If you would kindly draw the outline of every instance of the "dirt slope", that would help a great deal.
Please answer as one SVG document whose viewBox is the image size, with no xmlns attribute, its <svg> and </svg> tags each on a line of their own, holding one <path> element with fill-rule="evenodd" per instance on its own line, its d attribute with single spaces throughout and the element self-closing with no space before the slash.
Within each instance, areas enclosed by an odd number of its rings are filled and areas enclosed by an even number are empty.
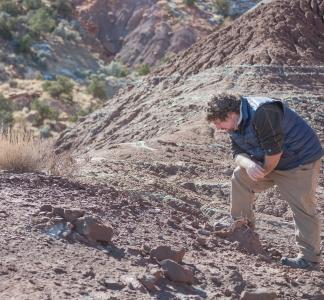
<svg viewBox="0 0 324 300">
<path fill-rule="evenodd" d="M 155 73 L 164 76 L 168 76 L 175 73 L 186 74 L 196 73 L 211 67 L 230 65 L 245 65 L 287 66 L 313 67 L 323 65 L 324 59 L 324 24 L 323 20 L 324 10 L 324 1 L 310 1 L 306 0 L 292 1 L 279 1 L 275 0 L 264 4 L 260 4 L 256 8 L 245 14 L 223 29 L 217 31 L 184 52 L 162 67 Z"/>
</svg>

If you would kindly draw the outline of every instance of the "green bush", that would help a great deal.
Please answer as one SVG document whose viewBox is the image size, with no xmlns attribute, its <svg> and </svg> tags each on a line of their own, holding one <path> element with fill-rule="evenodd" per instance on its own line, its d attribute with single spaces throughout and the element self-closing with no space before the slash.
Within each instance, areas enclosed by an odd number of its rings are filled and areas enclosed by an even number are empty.
<svg viewBox="0 0 324 300">
<path fill-rule="evenodd" d="M 114 61 L 112 61 L 105 69 L 106 74 L 109 76 L 119 77 L 123 77 L 127 76 L 128 72 L 127 67 L 120 62 Z"/>
<path fill-rule="evenodd" d="M 196 0 L 183 0 L 183 3 L 187 5 L 188 6 L 193 6 L 195 4 Z"/>
<path fill-rule="evenodd" d="M 138 74 L 141 76 L 142 76 L 146 75 L 150 73 L 150 69 L 148 64 L 144 64 L 140 65 L 137 69 Z"/>
<path fill-rule="evenodd" d="M 6 98 L 1 94 L 0 95 L 0 127 L 6 127 L 13 123 L 13 116 L 14 106 L 12 102 Z"/>
<path fill-rule="evenodd" d="M 29 27 L 34 33 L 39 34 L 43 33 L 44 32 L 51 32 L 55 29 L 56 23 L 48 9 L 44 8 L 38 8 L 29 20 L 28 23 Z"/>
<path fill-rule="evenodd" d="M 17 88 L 18 86 L 18 82 L 15 80 L 10 80 L 9 82 L 9 86 L 12 88 Z"/>
<path fill-rule="evenodd" d="M 22 37 L 17 39 L 17 43 L 16 48 L 18 52 L 21 52 L 26 53 L 30 52 L 33 40 L 33 38 L 28 34 L 27 34 L 23 36 Z"/>
<path fill-rule="evenodd" d="M 38 9 L 42 7 L 42 1 L 40 0 L 23 0 L 23 5 L 28 11 L 30 10 L 34 10 Z"/>
<path fill-rule="evenodd" d="M 57 97 L 62 99 L 63 100 L 72 100 L 72 94 L 74 85 L 72 81 L 68 78 L 64 76 L 58 76 L 56 80 L 52 81 L 46 81 L 42 86 L 43 90 L 47 92 L 53 97 Z"/>
<path fill-rule="evenodd" d="M 40 116 L 39 120 L 37 120 L 38 125 L 41 125 L 45 119 L 57 120 L 59 116 L 59 112 L 51 108 L 47 102 L 45 101 L 41 101 L 37 99 L 31 103 L 31 109 L 38 111 L 38 112 Z"/>
<path fill-rule="evenodd" d="M 93 112 L 96 108 L 97 107 L 89 107 L 87 108 L 82 108 L 76 113 L 69 118 L 69 121 L 75 123 L 73 122 L 77 122 L 80 117 L 83 117 Z"/>
<path fill-rule="evenodd" d="M 14 28 L 14 23 L 12 19 L 2 13 L 0 13 L 0 35 L 3 39 L 10 40 L 12 39 L 13 35 L 12 33 Z"/>
<path fill-rule="evenodd" d="M 225 17 L 227 17 L 229 14 L 230 8 L 230 4 L 229 0 L 213 0 L 213 6 L 215 10 L 218 14 L 223 15 Z"/>
<path fill-rule="evenodd" d="M 55 0 L 54 3 L 52 3 L 51 7 L 56 11 L 58 15 L 63 17 L 68 18 L 72 16 L 73 10 L 71 5 L 68 1 L 64 0 Z"/>
<path fill-rule="evenodd" d="M 20 8 L 16 2 L 12 0 L 0 0 L 0 12 L 5 12 L 13 16 L 15 16 L 19 15 L 20 11 Z"/>
<path fill-rule="evenodd" d="M 106 90 L 106 82 L 98 77 L 93 77 L 88 87 L 87 88 L 88 93 L 89 93 L 93 96 L 100 99 L 103 99 L 107 97 Z"/>
</svg>

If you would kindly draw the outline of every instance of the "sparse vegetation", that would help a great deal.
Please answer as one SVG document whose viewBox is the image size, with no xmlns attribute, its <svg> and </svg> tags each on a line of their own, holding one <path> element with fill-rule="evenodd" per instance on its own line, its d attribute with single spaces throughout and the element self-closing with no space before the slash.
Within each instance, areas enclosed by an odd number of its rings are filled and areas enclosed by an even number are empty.
<svg viewBox="0 0 324 300">
<path fill-rule="evenodd" d="M 49 93 L 52 97 L 56 97 L 61 99 L 63 100 L 67 100 L 71 101 L 73 100 L 73 96 L 72 94 L 74 85 L 72 81 L 68 78 L 64 76 L 57 76 L 57 79 L 52 81 L 46 81 L 42 86 L 43 90 Z"/>
<path fill-rule="evenodd" d="M 59 112 L 50 107 L 48 103 L 45 101 L 41 101 L 38 99 L 37 99 L 33 101 L 31 105 L 31 109 L 38 111 L 40 117 L 38 121 L 37 119 L 38 126 L 42 124 L 45 119 L 56 120 L 58 119 L 59 113 Z"/>
<path fill-rule="evenodd" d="M 10 80 L 9 82 L 9 86 L 12 88 L 17 88 L 18 86 L 18 82 L 15 80 Z"/>
<path fill-rule="evenodd" d="M 4 12 L 12 16 L 17 16 L 20 12 L 20 8 L 17 2 L 16 2 L 12 0 L 1 0 L 0 3 L 0 12 Z"/>
<path fill-rule="evenodd" d="M 10 126 L 13 120 L 13 116 L 14 106 L 11 101 L 6 98 L 1 94 L 0 95 L 0 126 L 5 127 Z"/>
<path fill-rule="evenodd" d="M 150 73 L 150 69 L 148 64 L 144 64 L 140 65 L 137 69 L 138 74 L 141 76 L 142 76 L 146 75 Z"/>
<path fill-rule="evenodd" d="M 5 170 L 25 172 L 26 171 L 40 171 L 44 163 L 44 156 L 47 152 L 44 148 L 45 145 L 39 140 L 35 140 L 30 133 L 25 132 L 27 131 L 20 132 L 16 132 L 10 129 L 8 130 L 2 130 L 0 134 L 0 167 Z"/>
<path fill-rule="evenodd" d="M 193 6 L 195 4 L 196 0 L 183 0 L 183 3 L 188 6 Z"/>
<path fill-rule="evenodd" d="M 36 34 L 39 35 L 46 32 L 51 32 L 55 29 L 56 23 L 55 19 L 52 16 L 50 12 L 47 8 L 43 7 L 35 11 L 35 12 L 32 16 L 28 21 L 29 28 Z"/>
<path fill-rule="evenodd" d="M 18 38 L 16 46 L 17 51 L 20 52 L 26 53 L 30 52 L 33 40 L 31 36 L 28 34 L 27 34 L 23 36 L 19 38 Z"/>
<path fill-rule="evenodd" d="M 26 172 L 44 171 L 52 175 L 66 176 L 71 177 L 76 169 L 76 164 L 69 153 L 58 155 L 55 154 L 53 150 L 53 142 L 50 140 L 45 140 L 40 138 L 34 137 L 32 133 L 24 130 L 22 131 L 16 131 L 11 129 L 5 130 L 2 129 L 0 133 L 0 168 L 11 171 Z"/>
<path fill-rule="evenodd" d="M 105 69 L 105 71 L 108 76 L 123 77 L 127 76 L 128 72 L 127 67 L 120 62 L 114 61 L 112 61 Z"/>
<path fill-rule="evenodd" d="M 0 11 L 0 35 L 3 39 L 10 40 L 12 39 L 13 35 L 12 33 L 14 25 L 12 19 Z"/>
<path fill-rule="evenodd" d="M 100 99 L 103 99 L 107 97 L 106 90 L 106 82 L 98 77 L 93 77 L 87 89 L 88 93 L 89 93 L 93 96 Z"/>
<path fill-rule="evenodd" d="M 42 1 L 40 0 L 23 0 L 23 5 L 26 9 L 27 10 L 34 10 L 38 9 L 42 7 Z"/>
<path fill-rule="evenodd" d="M 91 113 L 96 109 L 99 107 L 91 107 L 93 106 L 86 108 L 82 108 L 75 114 L 69 118 L 70 123 L 71 122 L 75 122 L 78 121 L 79 118 L 87 115 Z"/>
<path fill-rule="evenodd" d="M 72 16 L 72 12 L 73 12 L 72 8 L 71 3 L 68 2 L 70 1 L 62 0 L 54 0 L 51 6 L 56 12 L 59 16 L 66 18 L 68 18 Z"/>
<path fill-rule="evenodd" d="M 215 12 L 225 17 L 227 17 L 229 15 L 230 9 L 230 4 L 229 0 L 213 0 L 213 5 Z"/>
</svg>

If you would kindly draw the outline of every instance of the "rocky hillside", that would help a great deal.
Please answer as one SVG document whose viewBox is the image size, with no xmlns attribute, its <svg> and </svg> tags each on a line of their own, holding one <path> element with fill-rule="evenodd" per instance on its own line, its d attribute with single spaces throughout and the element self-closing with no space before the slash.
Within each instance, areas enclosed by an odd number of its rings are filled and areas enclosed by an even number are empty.
<svg viewBox="0 0 324 300">
<path fill-rule="evenodd" d="M 134 81 L 140 76 L 148 74 L 151 66 L 167 59 L 168 54 L 178 52 L 189 47 L 200 37 L 210 32 L 222 22 L 222 15 L 215 15 L 216 9 L 211 6 L 211 2 L 195 1 L 191 4 L 180 1 L 118 1 L 68 1 L 56 0 L 51 2 L 40 0 L 11 1 L 3 0 L 0 4 L 0 116 L 5 126 L 25 127 L 42 136 L 54 136 L 79 118 L 96 109 L 103 102 L 114 96 L 119 89 Z M 252 5 L 252 1 L 242 1 L 242 6 L 234 6 L 218 12 L 225 14 L 240 13 Z M 66 88 L 60 84 L 65 82 L 74 87 L 70 91 L 61 92 Z"/>
<path fill-rule="evenodd" d="M 210 95 L 223 90 L 262 95 L 267 94 L 283 98 L 308 97 L 320 97 L 324 82 L 322 66 L 324 58 L 321 51 L 324 38 L 323 33 L 323 18 L 322 7 L 324 2 L 308 2 L 307 1 L 273 1 L 268 4 L 259 6 L 226 27 L 217 31 L 177 56 L 159 69 L 151 76 L 134 84 L 125 89 L 107 105 L 92 115 L 86 120 L 64 134 L 57 143 L 65 148 L 69 146 L 78 151 L 83 151 L 85 145 L 94 149 L 105 147 L 112 143 L 118 143 L 157 138 L 165 134 L 173 134 L 180 130 L 185 130 L 186 124 L 203 115 L 204 105 Z M 321 127 L 323 120 L 322 112 L 317 112 L 314 117 Z M 88 131 L 92 123 L 93 130 Z"/>
<path fill-rule="evenodd" d="M 261 95 L 280 98 L 304 117 L 316 130 L 323 145 L 324 108 L 323 99 L 324 86 L 323 59 L 321 48 L 323 41 L 323 1 L 286 1 L 266 1 L 225 27 L 218 30 L 172 59 L 147 78 L 139 81 L 123 90 L 105 106 L 62 134 L 57 143 L 57 151 L 73 150 L 82 165 L 80 177 L 87 181 L 108 183 L 121 190 L 127 190 L 148 200 L 162 205 L 166 209 L 174 210 L 191 219 L 196 210 L 208 219 L 208 224 L 222 220 L 229 210 L 230 178 L 234 167 L 226 135 L 214 132 L 204 121 L 206 102 L 213 94 L 224 91 L 252 95 Z M 279 258 L 283 253 L 295 255 L 293 232 L 288 229 L 292 221 L 292 214 L 286 203 L 282 201 L 278 190 L 274 188 L 260 195 L 255 205 L 259 220 L 257 231 L 267 244 L 266 256 L 270 260 L 255 261 L 255 256 L 238 252 L 233 255 L 226 251 L 219 253 L 221 246 L 208 246 L 213 234 L 205 236 L 202 232 L 208 225 L 198 227 L 184 239 L 185 243 L 196 234 L 195 239 L 201 242 L 198 252 L 190 247 L 189 252 L 194 256 L 201 280 L 197 286 L 208 294 L 195 293 L 199 298 L 215 299 L 227 297 L 231 299 L 271 299 L 275 298 L 290 299 L 324 297 L 320 287 L 323 283 L 322 273 L 317 277 L 321 282 L 310 282 L 314 274 L 288 270 L 291 276 L 308 278 L 307 284 L 300 285 L 284 275 L 285 269 L 279 263 Z M 239 287 L 229 285 L 223 267 L 230 267 L 233 262 L 237 267 L 228 280 L 233 283 L 246 282 Z M 161 227 L 171 232 L 187 226 L 181 222 L 173 225 L 173 221 L 168 219 Z M 324 196 L 324 180 L 322 171 L 316 196 L 319 201 Z M 210 254 L 214 260 L 204 267 L 199 264 Z M 150 294 L 161 298 L 166 287 L 159 285 L 160 290 Z M 222 278 L 220 283 L 215 283 L 212 278 L 215 272 Z M 324 208 L 321 200 L 318 207 L 324 220 Z M 244 298 L 243 290 L 252 292 L 251 298 Z M 266 288 L 265 294 L 258 294 L 259 288 Z M 301 291 L 306 286 L 311 287 L 312 291 Z M 272 231 L 266 224 L 275 224 Z M 276 295 L 269 295 L 274 288 Z M 249 267 L 244 263 L 250 260 Z M 237 245 L 242 246 L 241 239 Z"/>
<path fill-rule="evenodd" d="M 2 242 L 0 248 L 0 299 L 241 299 L 323 299 L 323 263 L 320 271 L 295 270 L 282 266 L 279 261 L 282 255 L 296 256 L 292 213 L 275 188 L 261 194 L 255 204 L 257 221 L 255 233 L 245 222 L 236 223 L 230 231 L 217 231 L 220 222 L 227 220 L 229 208 L 230 180 L 234 166 L 227 136 L 210 128 L 204 119 L 207 99 L 217 92 L 236 92 L 248 95 L 263 95 L 280 98 L 297 111 L 314 127 L 324 146 L 324 121 L 323 108 L 324 78 L 321 47 L 322 40 L 323 0 L 278 0 L 266 1 L 234 22 L 212 33 L 203 40 L 172 59 L 153 74 L 129 84 L 100 109 L 83 118 L 61 135 L 56 144 L 57 152 L 71 151 L 77 163 L 76 176 L 82 183 L 42 174 L 15 174 L 0 171 L 0 238 Z M 322 168 L 316 195 L 321 216 L 324 221 L 324 181 Z M 87 1 L 89 8 L 94 3 Z"/>
<path fill-rule="evenodd" d="M 169 56 L 186 49 L 192 45 L 199 39 L 212 32 L 216 26 L 221 24 L 226 16 L 238 16 L 259 1 L 186 1 L 180 0 L 166 1 L 162 0 L 120 1 L 105 1 L 97 0 L 88 2 L 80 1 L 76 8 L 78 17 L 87 30 L 95 35 L 101 42 L 108 54 L 130 66 L 145 64 L 152 66 Z"/>
</svg>

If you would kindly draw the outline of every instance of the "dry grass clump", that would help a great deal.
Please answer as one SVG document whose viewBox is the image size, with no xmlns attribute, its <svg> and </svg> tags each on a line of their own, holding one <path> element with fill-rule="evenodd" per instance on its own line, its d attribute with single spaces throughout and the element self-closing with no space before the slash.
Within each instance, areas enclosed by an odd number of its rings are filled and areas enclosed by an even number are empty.
<svg viewBox="0 0 324 300">
<path fill-rule="evenodd" d="M 3 128 L 0 132 L 0 169 L 19 172 L 45 172 L 48 174 L 53 175 L 70 176 L 74 171 L 74 161 L 70 154 L 55 155 L 53 148 L 53 143 L 51 140 L 47 140 L 35 137 L 29 132 L 25 131 L 20 131 L 9 129 L 5 130 Z"/>
</svg>

